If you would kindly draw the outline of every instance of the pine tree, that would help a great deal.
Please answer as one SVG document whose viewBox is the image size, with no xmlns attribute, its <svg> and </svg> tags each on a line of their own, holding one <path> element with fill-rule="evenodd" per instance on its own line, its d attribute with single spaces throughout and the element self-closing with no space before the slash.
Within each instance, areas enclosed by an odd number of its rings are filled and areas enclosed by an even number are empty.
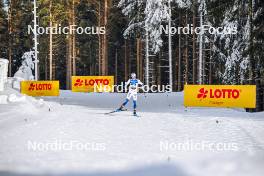
<svg viewBox="0 0 264 176">
<path fill-rule="evenodd" d="M 11 0 L 7 0 L 8 12 L 8 31 L 9 35 L 7 40 L 5 41 L 9 41 L 8 48 L 8 56 L 10 63 L 9 76 L 12 76 L 13 74 L 18 68 L 21 64 L 21 58 L 23 54 L 31 49 L 32 49 L 32 39 L 31 35 L 28 34 L 28 27 L 32 22 L 32 13 L 33 6 L 31 2 L 26 0 L 16 1 Z"/>
<path fill-rule="evenodd" d="M 255 12 L 253 23 L 254 27 L 255 26 L 253 30 L 254 41 L 254 48 L 255 64 L 256 65 L 255 68 L 256 79 L 263 79 L 264 77 L 264 58 L 263 60 L 264 54 L 264 44 L 263 46 L 264 40 L 264 1 L 256 1 L 254 7 L 253 11 Z"/>
<path fill-rule="evenodd" d="M 215 3 L 211 3 L 210 9 L 211 21 L 214 26 L 221 26 L 226 28 L 237 29 L 237 34 L 226 34 L 218 35 L 214 37 L 214 42 L 213 51 L 214 57 L 219 66 L 216 67 L 219 77 L 223 83 L 232 84 L 236 84 L 249 83 L 249 81 L 255 79 L 256 66 L 256 58 L 254 53 L 256 48 L 255 44 L 256 39 L 253 32 L 256 27 L 253 23 L 253 18 L 255 18 L 256 12 L 259 7 L 254 5 L 256 1 L 247 1 L 231 0 L 233 1 L 224 0 L 217 5 L 217 7 Z"/>
<path fill-rule="evenodd" d="M 4 11 L 4 4 L 2 0 L 0 2 L 0 42 L 1 40 L 0 45 L 0 58 L 7 58 L 8 52 L 7 54 L 8 38 L 7 35 L 8 37 L 7 21 L 7 13 L 5 9 Z"/>
</svg>

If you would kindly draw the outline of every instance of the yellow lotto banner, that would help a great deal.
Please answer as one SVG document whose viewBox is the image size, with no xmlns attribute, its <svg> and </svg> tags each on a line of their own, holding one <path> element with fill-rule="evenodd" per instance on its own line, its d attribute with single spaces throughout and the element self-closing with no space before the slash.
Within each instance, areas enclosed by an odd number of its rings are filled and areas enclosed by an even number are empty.
<svg viewBox="0 0 264 176">
<path fill-rule="evenodd" d="M 185 85 L 184 88 L 184 106 L 189 107 L 227 107 L 248 108 L 255 108 L 256 106 L 256 86 L 254 85 Z"/>
<path fill-rule="evenodd" d="M 72 91 L 75 92 L 111 92 L 113 91 L 114 81 L 114 76 L 72 76 Z"/>
<path fill-rule="evenodd" d="M 21 93 L 24 94 L 31 96 L 59 96 L 59 81 L 21 81 L 21 85 L 20 90 L 21 88 Z"/>
</svg>

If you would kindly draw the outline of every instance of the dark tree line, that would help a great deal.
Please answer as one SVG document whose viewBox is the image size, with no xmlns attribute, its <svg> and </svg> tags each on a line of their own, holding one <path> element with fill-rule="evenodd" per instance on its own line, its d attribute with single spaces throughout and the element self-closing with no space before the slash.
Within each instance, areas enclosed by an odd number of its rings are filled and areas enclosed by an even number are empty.
<svg viewBox="0 0 264 176">
<path fill-rule="evenodd" d="M 119 0 L 38 0 L 38 25 L 44 27 L 51 27 L 57 24 L 64 26 L 74 25 L 82 27 L 93 26 L 105 27 L 106 34 L 91 35 L 83 34 L 54 35 L 48 34 L 39 35 L 39 76 L 41 80 L 60 80 L 62 88 L 71 89 L 71 75 L 114 75 L 117 83 L 125 81 L 131 72 L 137 73 L 138 77 L 144 81 L 146 59 L 146 41 L 144 31 L 140 28 L 135 28 L 133 34 L 128 36 L 123 35 L 130 22 L 130 17 L 122 13 L 122 9 L 118 6 Z M 223 26 L 225 22 L 236 23 L 238 27 L 238 34 L 224 37 L 208 35 L 204 35 L 202 55 L 202 67 L 199 69 L 199 36 L 194 34 L 182 35 L 173 35 L 172 39 L 173 77 L 173 88 L 178 91 L 182 90 L 184 84 L 198 84 L 200 74 L 204 84 L 241 84 L 246 81 L 253 81 L 257 79 L 263 79 L 264 71 L 263 47 L 264 31 L 263 13 L 264 6 L 262 0 L 224 0 L 214 1 L 206 0 L 206 13 L 203 17 L 204 24 L 210 24 L 214 26 Z M 0 0 L 0 57 L 8 59 L 10 63 L 9 76 L 13 76 L 20 65 L 23 53 L 33 49 L 33 34 L 28 34 L 28 25 L 32 25 L 33 13 L 33 5 L 31 0 L 10 0 L 6 1 Z M 149 62 L 150 84 L 168 84 L 169 80 L 168 65 L 168 35 L 162 34 L 163 45 L 158 53 L 150 52 Z M 189 7 L 179 7 L 176 3 L 172 2 L 172 26 L 185 26 L 192 23 L 194 27 L 200 25 L 199 4 L 197 0 L 193 0 Z M 144 7 L 134 10 L 138 21 L 143 21 Z M 168 24 L 164 20 L 163 25 Z"/>
</svg>

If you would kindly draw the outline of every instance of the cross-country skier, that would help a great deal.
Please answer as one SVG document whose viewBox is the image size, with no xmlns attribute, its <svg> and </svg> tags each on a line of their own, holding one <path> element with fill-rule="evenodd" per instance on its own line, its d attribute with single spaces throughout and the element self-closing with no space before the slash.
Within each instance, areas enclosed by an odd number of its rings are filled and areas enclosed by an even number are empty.
<svg viewBox="0 0 264 176">
<path fill-rule="evenodd" d="M 124 110 L 124 108 L 131 98 L 132 96 L 133 100 L 133 109 L 134 107 L 133 115 L 137 116 L 136 112 L 137 104 L 137 94 L 139 85 L 142 86 L 143 86 L 143 84 L 140 80 L 136 78 L 136 74 L 135 73 L 131 73 L 131 79 L 128 80 L 125 84 L 126 88 L 129 84 L 129 91 L 128 93 L 125 101 L 118 110 L 120 111 Z"/>
</svg>

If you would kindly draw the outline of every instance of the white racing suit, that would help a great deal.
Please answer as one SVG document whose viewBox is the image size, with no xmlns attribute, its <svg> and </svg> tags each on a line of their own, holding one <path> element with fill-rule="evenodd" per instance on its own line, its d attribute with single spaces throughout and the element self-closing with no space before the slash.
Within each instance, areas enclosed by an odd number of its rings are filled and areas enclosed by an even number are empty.
<svg viewBox="0 0 264 176">
<path fill-rule="evenodd" d="M 131 98 L 132 96 L 133 100 L 133 106 L 134 110 L 136 110 L 137 104 L 137 97 L 138 87 L 139 85 L 143 86 L 143 84 L 140 80 L 136 79 L 129 79 L 125 84 L 126 88 L 129 84 L 129 91 L 128 93 L 125 101 L 122 105 L 122 107 L 126 106 L 126 105 L 129 101 Z"/>
</svg>

